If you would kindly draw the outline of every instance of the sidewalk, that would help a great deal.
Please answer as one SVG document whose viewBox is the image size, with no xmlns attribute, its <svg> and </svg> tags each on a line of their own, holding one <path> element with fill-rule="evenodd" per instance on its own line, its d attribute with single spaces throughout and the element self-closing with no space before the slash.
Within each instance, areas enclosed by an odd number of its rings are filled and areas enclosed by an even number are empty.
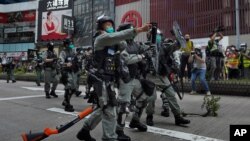
<svg viewBox="0 0 250 141">
<path fill-rule="evenodd" d="M 243 96 L 250 96 L 250 80 L 226 80 L 224 81 L 209 81 L 208 83 L 210 90 L 212 94 L 226 95 Z M 29 73 L 28 74 L 16 75 L 15 76 L 16 80 L 27 81 L 31 81 L 35 82 L 36 81 L 36 77 L 35 74 Z M 183 84 L 183 91 L 188 93 L 191 92 L 191 82 L 185 81 Z M 149 80 L 151 80 L 155 82 L 158 86 L 161 83 L 160 80 L 153 76 L 149 76 Z M 197 88 L 198 93 L 202 93 L 202 87 L 198 80 L 196 84 Z M 85 76 L 81 76 L 81 79 L 80 84 L 82 85 L 86 84 L 86 76 L 84 75 Z M 6 79 L 6 75 L 5 74 L 1 74 L 0 77 L 0 79 Z M 180 85 L 177 86 L 181 89 Z"/>
</svg>

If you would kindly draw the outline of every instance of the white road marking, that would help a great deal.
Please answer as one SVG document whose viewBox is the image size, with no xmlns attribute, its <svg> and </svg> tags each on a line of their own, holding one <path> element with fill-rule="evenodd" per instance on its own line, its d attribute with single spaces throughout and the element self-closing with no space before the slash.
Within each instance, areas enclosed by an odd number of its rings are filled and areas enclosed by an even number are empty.
<svg viewBox="0 0 250 141">
<path fill-rule="evenodd" d="M 78 112 L 67 112 L 63 110 L 65 109 L 57 108 L 50 108 L 46 110 L 59 113 L 66 114 L 76 116 L 78 115 Z"/>
<path fill-rule="evenodd" d="M 33 95 L 31 96 L 25 96 L 15 97 L 1 98 L 0 97 L 0 101 L 7 101 L 12 100 L 23 99 L 34 98 L 41 97 L 45 97 L 45 95 Z M 59 95 L 64 95 L 62 94 L 56 94 Z"/>
<path fill-rule="evenodd" d="M 44 91 L 44 88 L 40 87 L 22 87 L 22 88 L 35 91 Z M 57 90 L 54 92 L 64 93 L 64 90 Z"/>
<path fill-rule="evenodd" d="M 31 96 L 25 96 L 15 97 L 1 98 L 0 97 L 0 101 L 5 101 L 12 100 L 21 99 L 32 98 L 41 97 L 45 97 L 45 95 L 34 95 L 36 96 L 33 95 Z"/>
<path fill-rule="evenodd" d="M 148 127 L 147 132 L 148 132 L 156 134 L 164 135 L 180 139 L 191 141 L 223 141 L 223 140 L 207 137 L 193 134 L 189 133 L 182 132 L 178 131 L 170 130 L 156 127 L 148 126 L 146 127 Z M 130 123 L 126 122 L 126 127 L 129 128 L 129 124 Z"/>
<path fill-rule="evenodd" d="M 34 98 L 41 97 L 45 97 L 44 93 L 43 95 L 34 95 L 26 96 L 12 97 L 4 98 L 0 98 L 0 101 L 4 101 L 13 100 L 21 99 Z M 35 91 L 44 91 L 44 88 L 32 87 L 22 87 L 22 88 Z M 63 95 L 64 91 L 62 90 L 58 90 L 54 91 L 57 92 L 57 95 Z"/>
<path fill-rule="evenodd" d="M 54 108 L 50 108 L 46 110 L 59 113 L 66 114 L 74 116 L 78 116 L 78 113 L 80 112 L 67 112 L 63 109 L 62 108 L 58 108 L 52 107 Z M 89 118 L 91 114 L 85 117 L 87 120 Z"/>
<path fill-rule="evenodd" d="M 197 135 L 183 132 L 171 130 L 155 127 L 150 126 L 146 126 L 148 127 L 147 133 L 148 132 L 156 134 L 168 136 L 184 140 L 193 141 L 223 141 L 225 140 L 218 139 L 202 136 Z M 79 112 L 65 112 L 63 109 L 59 108 L 48 108 L 50 109 L 46 109 L 53 112 L 63 113 L 61 114 L 66 114 L 75 116 L 79 115 L 77 113 Z M 126 122 L 126 127 L 129 128 L 129 124 L 130 123 Z M 90 116 L 85 117 L 87 118 Z"/>
</svg>

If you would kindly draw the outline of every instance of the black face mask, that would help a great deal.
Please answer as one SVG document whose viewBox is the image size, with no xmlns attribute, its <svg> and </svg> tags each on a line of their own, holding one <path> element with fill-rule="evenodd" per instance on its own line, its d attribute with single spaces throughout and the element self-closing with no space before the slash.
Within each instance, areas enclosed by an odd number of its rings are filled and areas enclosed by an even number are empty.
<svg viewBox="0 0 250 141">
<path fill-rule="evenodd" d="M 189 41 L 189 39 L 186 39 L 186 41 Z"/>
<path fill-rule="evenodd" d="M 54 47 L 53 46 L 51 46 L 47 48 L 49 49 L 47 50 L 53 51 Z"/>
</svg>

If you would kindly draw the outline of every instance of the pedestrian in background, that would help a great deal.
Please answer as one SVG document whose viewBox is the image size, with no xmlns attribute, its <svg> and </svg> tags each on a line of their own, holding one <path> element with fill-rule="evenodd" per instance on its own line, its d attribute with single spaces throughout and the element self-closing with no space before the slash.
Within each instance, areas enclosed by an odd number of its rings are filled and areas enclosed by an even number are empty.
<svg viewBox="0 0 250 141">
<path fill-rule="evenodd" d="M 191 75 L 192 63 L 191 65 L 188 61 L 188 59 L 190 56 L 191 51 L 195 50 L 194 49 L 193 43 L 190 39 L 190 35 L 188 34 L 185 35 L 186 43 L 186 48 L 181 48 L 180 50 L 182 51 L 180 65 L 180 70 L 181 68 L 180 73 L 181 73 L 180 76 L 181 78 L 185 77 L 185 71 L 186 73 L 185 69 L 187 68 L 187 77 L 189 81 L 191 77 Z"/>
<path fill-rule="evenodd" d="M 188 60 L 189 62 L 193 64 L 193 66 L 191 76 L 191 80 L 192 90 L 190 94 L 196 94 L 196 86 L 195 82 L 197 78 L 198 76 L 200 80 L 200 81 L 204 88 L 206 92 L 206 95 L 209 96 L 211 95 L 211 93 L 209 89 L 208 84 L 206 80 L 206 61 L 205 63 L 206 57 L 205 48 L 200 46 L 201 45 L 197 45 L 195 48 L 195 51 L 191 52 L 190 56 Z"/>
</svg>

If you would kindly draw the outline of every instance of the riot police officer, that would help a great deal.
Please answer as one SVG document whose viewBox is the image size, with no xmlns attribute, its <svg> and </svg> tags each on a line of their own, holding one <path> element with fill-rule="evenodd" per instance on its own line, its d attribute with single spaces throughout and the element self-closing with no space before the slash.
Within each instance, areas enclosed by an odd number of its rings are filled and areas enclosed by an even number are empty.
<svg viewBox="0 0 250 141">
<path fill-rule="evenodd" d="M 74 111 L 74 109 L 72 105 L 70 103 L 71 96 L 76 92 L 77 86 L 77 82 L 78 78 L 77 77 L 77 73 L 79 70 L 78 63 L 78 59 L 73 49 L 74 47 L 74 46 L 70 39 L 67 39 L 63 41 L 64 48 L 65 47 L 63 51 L 61 51 L 59 56 L 60 60 L 60 64 L 62 65 L 62 83 L 63 83 L 65 87 L 64 88 L 65 91 L 64 96 L 64 100 L 62 104 L 64 107 L 65 105 L 65 111 L 72 112 Z"/>
<path fill-rule="evenodd" d="M 54 44 L 52 42 L 48 42 L 50 43 L 47 43 L 47 50 L 44 54 L 44 60 L 43 58 L 44 64 L 44 81 L 45 83 L 44 88 L 46 96 L 47 99 L 51 98 L 50 95 L 56 98 L 59 96 L 55 93 L 58 83 L 59 79 L 57 73 L 56 67 L 57 61 L 58 60 L 57 57 L 56 52 L 54 50 Z M 52 88 L 50 85 L 52 82 Z"/>
<path fill-rule="evenodd" d="M 85 50 L 85 55 L 84 66 L 86 73 L 86 85 L 85 90 L 86 88 L 84 99 L 88 99 L 90 96 L 90 90 L 92 86 L 93 86 L 90 78 L 91 76 L 89 74 L 94 71 L 94 66 L 93 68 L 94 64 L 93 57 L 93 52 L 92 47 L 88 47 L 86 51 Z"/>
<path fill-rule="evenodd" d="M 77 48 L 79 49 L 76 49 L 77 64 L 77 71 L 76 69 L 77 73 L 76 71 L 77 78 L 76 89 L 75 95 L 77 96 L 80 96 L 82 92 L 79 90 L 80 81 L 80 77 L 83 70 L 83 65 L 84 53 L 82 49 L 81 48 Z"/>
<path fill-rule="evenodd" d="M 138 128 L 139 131 L 147 131 L 147 126 L 140 122 L 140 118 L 143 110 L 147 104 L 147 99 L 153 95 L 156 95 L 155 89 L 155 84 L 148 80 L 140 79 L 141 71 L 140 66 L 145 57 L 149 57 L 148 51 L 144 51 L 149 47 L 147 46 L 142 46 L 134 42 L 134 37 L 130 37 L 132 38 L 126 40 L 126 48 L 122 51 L 120 55 L 122 60 L 124 60 L 124 64 L 120 64 L 119 68 L 120 70 L 120 81 L 119 85 L 118 106 L 118 113 L 117 124 L 118 122 L 117 128 L 118 140 L 128 141 L 131 139 L 126 135 L 124 134 L 123 129 L 125 125 L 125 120 L 130 108 L 131 96 L 133 96 L 136 100 L 135 108 L 130 110 L 133 111 L 133 116 L 131 121 L 128 127 L 134 128 Z M 118 27 L 117 31 L 121 31 L 133 28 L 132 24 L 128 23 L 124 23 Z M 145 89 L 146 84 L 152 90 Z M 128 70 L 127 72 L 126 74 L 126 70 Z"/>
<path fill-rule="evenodd" d="M 170 60 L 172 55 L 174 51 L 178 50 L 180 46 L 178 42 L 179 41 L 172 42 L 167 43 L 159 48 L 159 63 L 158 74 L 159 78 L 164 86 L 163 90 L 162 88 L 162 93 L 161 97 L 163 102 L 163 106 L 164 110 L 168 110 L 170 108 L 175 118 L 175 123 L 176 125 L 189 124 L 190 122 L 190 120 L 188 120 L 182 117 L 180 107 L 175 96 L 176 92 L 170 82 L 169 77 L 171 70 L 170 70 L 172 65 L 171 62 L 173 60 Z M 153 115 L 147 115 L 147 120 L 151 120 L 153 119 Z M 166 111 L 165 111 L 163 112 L 168 112 Z M 149 123 L 151 122 L 149 121 L 148 121 Z"/>
<path fill-rule="evenodd" d="M 6 69 L 7 73 L 7 82 L 8 84 L 10 79 L 11 79 L 13 84 L 14 83 L 16 82 L 14 74 L 15 65 L 15 61 L 13 57 L 7 57 Z"/>
<path fill-rule="evenodd" d="M 42 77 L 43 63 L 42 53 L 41 52 L 37 52 L 37 54 L 35 60 L 36 66 L 35 67 L 37 78 L 36 77 L 36 82 L 37 86 L 41 86 L 40 81 L 41 83 Z"/>
<path fill-rule="evenodd" d="M 3 72 L 5 72 L 6 70 L 7 74 L 7 83 L 9 83 L 9 79 L 11 78 L 13 83 L 14 83 L 16 82 L 14 76 L 13 72 L 14 74 L 13 68 L 14 70 L 13 58 L 11 57 L 7 57 L 7 53 L 6 52 L 3 54 L 1 65 L 2 63 Z"/>
<path fill-rule="evenodd" d="M 93 113 L 91 115 L 88 119 L 84 121 L 83 127 L 77 135 L 77 139 L 82 140 L 95 141 L 90 135 L 89 130 L 92 130 L 102 120 L 103 132 L 102 140 L 112 141 L 117 140 L 117 134 L 115 133 L 117 120 L 116 111 L 117 102 L 115 97 L 114 84 L 116 67 L 115 62 L 115 56 L 118 49 L 114 45 L 121 43 L 121 41 L 125 40 L 137 35 L 138 33 L 148 31 L 150 26 L 149 24 L 139 28 L 125 30 L 123 31 L 114 33 L 114 22 L 110 17 L 102 15 L 104 16 L 99 17 L 97 21 L 97 29 L 100 35 L 96 37 L 94 44 L 94 48 L 95 52 L 94 54 L 94 58 L 96 65 L 97 70 L 95 75 L 101 80 L 94 84 L 94 89 L 98 90 L 98 96 L 99 104 L 100 108 Z"/>
</svg>

